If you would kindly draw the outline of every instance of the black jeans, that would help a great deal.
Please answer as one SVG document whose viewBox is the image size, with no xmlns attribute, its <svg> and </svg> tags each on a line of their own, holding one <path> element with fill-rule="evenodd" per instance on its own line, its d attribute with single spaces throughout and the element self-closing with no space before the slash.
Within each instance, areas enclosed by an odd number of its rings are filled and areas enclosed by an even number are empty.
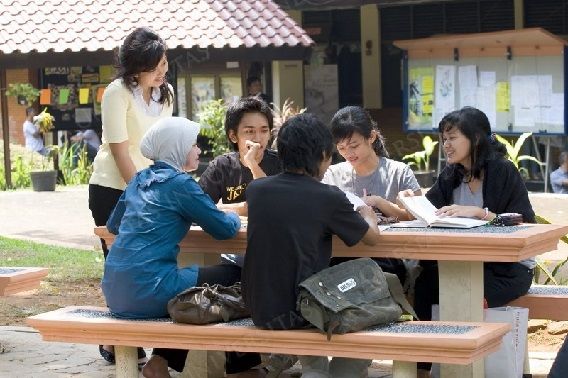
<svg viewBox="0 0 568 378">
<path fill-rule="evenodd" d="M 229 286 L 240 281 L 241 273 L 241 268 L 233 264 L 222 264 L 220 265 L 200 267 L 196 286 L 200 286 L 204 283 L 214 284 L 217 283 L 225 286 Z M 226 364 L 225 369 L 226 373 L 236 373 L 245 371 L 261 363 L 260 355 L 258 353 L 226 352 Z M 188 350 L 173 349 L 165 348 L 155 348 L 151 354 L 157 355 L 167 360 L 169 367 L 179 372 L 183 371 L 187 356 Z"/>
<path fill-rule="evenodd" d="M 549 373 L 548 378 L 563 378 L 568 377 L 568 337 L 566 337 L 556 357 Z"/>
<path fill-rule="evenodd" d="M 89 209 L 90 209 L 96 226 L 106 226 L 106 224 L 123 191 L 116 189 L 93 184 L 89 184 Z M 108 249 L 104 240 L 100 239 L 105 260 L 108 254 Z"/>
<path fill-rule="evenodd" d="M 519 263 L 506 263 L 492 262 L 490 263 L 484 263 L 484 296 L 489 307 L 498 307 L 503 306 L 515 299 L 527 293 L 531 285 L 534 273 L 533 270 Z M 438 267 L 437 262 L 433 261 L 421 261 L 420 265 L 423 269 L 415 284 L 415 297 L 414 308 L 416 313 L 420 320 L 425 321 L 431 320 L 432 316 L 432 304 L 439 304 L 439 290 Z M 418 369 L 430 369 L 431 363 L 418 363 Z"/>
</svg>

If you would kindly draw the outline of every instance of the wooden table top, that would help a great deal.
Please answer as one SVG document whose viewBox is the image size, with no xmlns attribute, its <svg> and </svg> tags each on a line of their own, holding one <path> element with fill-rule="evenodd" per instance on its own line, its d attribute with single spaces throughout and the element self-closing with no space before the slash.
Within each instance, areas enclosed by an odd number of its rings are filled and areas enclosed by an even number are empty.
<svg viewBox="0 0 568 378">
<path fill-rule="evenodd" d="M 524 224 L 519 226 L 507 227 L 484 226 L 465 230 L 432 228 L 424 229 L 388 229 L 381 232 L 380 241 L 376 246 L 368 246 L 361 243 L 349 248 L 336 236 L 333 240 L 333 256 L 373 257 L 388 257 L 414 259 L 458 261 L 479 261 L 514 262 L 529 258 L 556 249 L 560 237 L 568 233 L 568 225 L 536 224 Z M 246 228 L 242 228 L 233 240 L 216 240 L 198 227 L 192 227 L 180 244 L 181 253 L 244 253 L 246 249 Z M 108 232 L 105 227 L 95 227 L 95 234 L 104 239 L 110 247 L 115 236 Z"/>
</svg>

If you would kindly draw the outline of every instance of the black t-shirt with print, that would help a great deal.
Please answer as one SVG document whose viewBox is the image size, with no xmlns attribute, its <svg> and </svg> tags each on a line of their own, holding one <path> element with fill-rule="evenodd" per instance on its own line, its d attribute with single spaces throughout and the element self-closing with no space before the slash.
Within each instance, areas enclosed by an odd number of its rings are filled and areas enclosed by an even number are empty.
<svg viewBox="0 0 568 378">
<path fill-rule="evenodd" d="M 206 193 L 210 196 L 214 203 L 218 203 L 220 199 L 226 204 L 244 202 L 246 199 L 245 190 L 247 186 L 253 179 L 252 173 L 249 168 L 245 167 L 240 161 L 238 152 L 231 152 L 216 157 L 208 166 L 200 178 L 198 183 Z M 281 166 L 276 152 L 271 150 L 265 150 L 263 158 L 259 165 L 268 177 L 281 172 Z"/>
<path fill-rule="evenodd" d="M 247 234 L 247 247 L 242 277 L 243 297 L 252 314 L 253 323 L 260 327 L 271 329 L 287 329 L 301 327 L 304 321 L 296 310 L 299 283 L 319 271 L 329 266 L 332 249 L 332 235 L 337 235 L 349 246 L 354 245 L 362 239 L 369 227 L 365 220 L 355 211 L 343 192 L 336 187 L 325 185 L 308 176 L 290 173 L 283 173 L 275 176 L 257 179 L 250 183 L 247 189 L 248 219 Z"/>
</svg>

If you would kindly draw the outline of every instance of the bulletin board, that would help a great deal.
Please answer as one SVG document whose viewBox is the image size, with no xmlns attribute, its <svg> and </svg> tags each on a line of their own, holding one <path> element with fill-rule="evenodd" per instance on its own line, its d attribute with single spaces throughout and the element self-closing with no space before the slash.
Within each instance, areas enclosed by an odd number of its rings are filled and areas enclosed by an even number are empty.
<svg viewBox="0 0 568 378">
<path fill-rule="evenodd" d="M 102 95 L 105 88 L 112 79 L 114 72 L 113 66 L 103 66 L 63 67 L 46 67 L 41 70 L 40 77 L 40 111 L 47 107 L 55 120 L 55 130 L 70 130 L 91 128 L 95 130 L 101 130 L 101 107 Z"/>
<path fill-rule="evenodd" d="M 540 28 L 534 28 L 499 32 L 438 37 L 394 42 L 395 46 L 403 49 L 403 126 L 405 131 L 428 132 L 437 132 L 438 124 L 444 115 L 463 106 L 472 106 L 484 111 L 490 121 L 492 130 L 500 134 L 520 134 L 528 131 L 538 136 L 566 135 L 568 131 L 567 124 L 567 100 L 566 95 L 567 81 L 566 41 Z"/>
</svg>

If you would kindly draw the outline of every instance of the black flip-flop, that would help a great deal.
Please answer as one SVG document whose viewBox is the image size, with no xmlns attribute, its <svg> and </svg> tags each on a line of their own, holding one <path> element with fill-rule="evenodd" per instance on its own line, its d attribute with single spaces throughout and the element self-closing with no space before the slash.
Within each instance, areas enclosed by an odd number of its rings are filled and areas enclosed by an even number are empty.
<svg viewBox="0 0 568 378">
<path fill-rule="evenodd" d="M 115 364 L 115 356 L 113 352 L 107 351 L 107 350 L 103 348 L 103 345 L 99 345 L 99 350 L 100 354 L 103 358 L 103 359 L 111 364 Z M 138 365 L 144 365 L 147 361 L 145 350 L 141 347 L 137 347 L 138 361 Z"/>
</svg>

